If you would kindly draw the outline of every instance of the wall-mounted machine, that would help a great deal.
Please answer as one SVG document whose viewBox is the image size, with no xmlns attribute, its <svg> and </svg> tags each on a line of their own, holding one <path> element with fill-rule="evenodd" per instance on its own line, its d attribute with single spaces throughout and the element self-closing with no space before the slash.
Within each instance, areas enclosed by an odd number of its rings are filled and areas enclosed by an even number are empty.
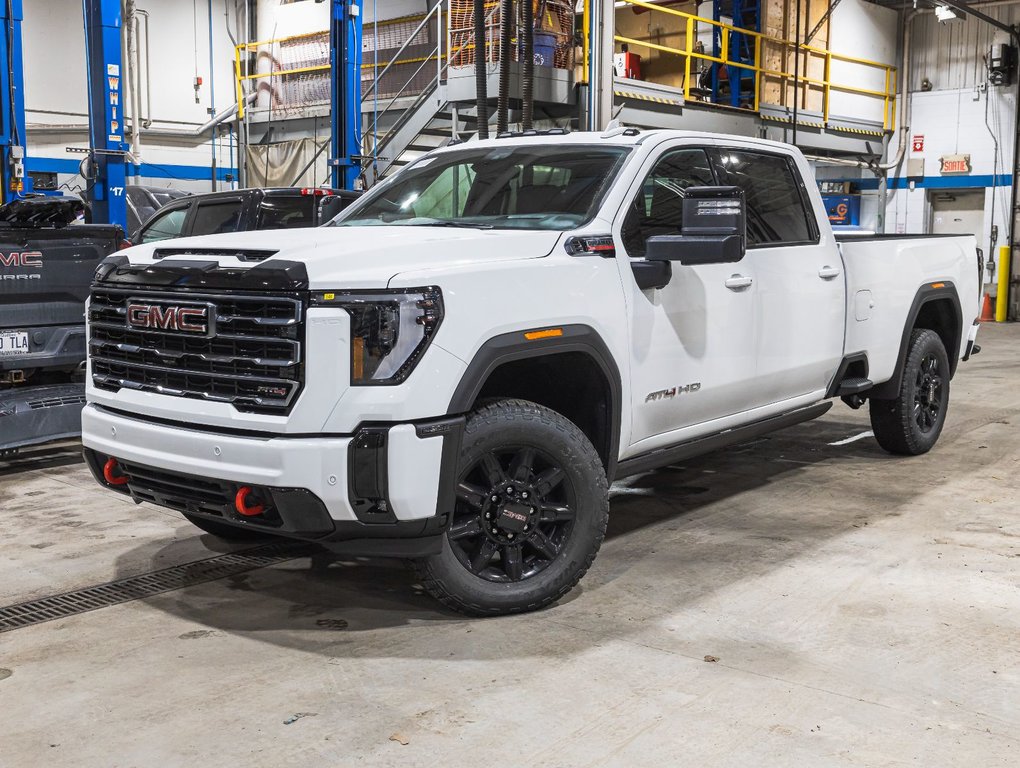
<svg viewBox="0 0 1020 768">
<path fill-rule="evenodd" d="M 1013 75 L 1016 68 L 1017 54 L 1016 48 L 1008 43 L 996 43 L 990 46 L 987 58 L 987 64 L 989 80 L 993 86 L 1007 86 L 1013 83 Z"/>
</svg>

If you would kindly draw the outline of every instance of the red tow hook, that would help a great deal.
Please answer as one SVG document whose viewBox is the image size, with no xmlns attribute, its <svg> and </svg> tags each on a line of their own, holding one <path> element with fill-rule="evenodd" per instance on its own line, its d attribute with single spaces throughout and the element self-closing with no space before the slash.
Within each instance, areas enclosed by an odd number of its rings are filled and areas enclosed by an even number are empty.
<svg viewBox="0 0 1020 768">
<path fill-rule="evenodd" d="M 257 504 L 249 506 L 247 502 L 248 496 L 254 492 L 252 488 L 248 486 L 243 486 L 238 491 L 235 497 L 235 508 L 238 513 L 244 516 L 256 516 L 262 514 L 265 510 L 264 504 Z"/>
<path fill-rule="evenodd" d="M 103 468 L 103 476 L 107 483 L 113 486 L 121 486 L 125 485 L 130 481 L 127 476 L 120 474 L 115 474 L 115 470 L 119 471 L 119 466 L 116 458 L 109 458 Z"/>
</svg>

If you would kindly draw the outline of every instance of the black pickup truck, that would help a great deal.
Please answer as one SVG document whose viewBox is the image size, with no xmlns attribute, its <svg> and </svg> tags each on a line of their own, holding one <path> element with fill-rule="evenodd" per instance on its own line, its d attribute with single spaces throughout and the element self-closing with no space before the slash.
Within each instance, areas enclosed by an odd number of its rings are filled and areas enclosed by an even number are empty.
<svg viewBox="0 0 1020 768">
<path fill-rule="evenodd" d="M 98 263 L 126 243 L 120 226 L 77 223 L 85 217 L 86 207 L 78 198 L 26 198 L 0 207 L 0 456 L 22 447 L 72 436 L 80 433 L 80 412 L 85 399 L 80 369 L 86 356 L 84 305 Z"/>
<path fill-rule="evenodd" d="M 173 238 L 261 230 L 316 227 L 328 221 L 360 196 L 360 192 L 319 188 L 248 188 L 189 196 L 169 202 L 159 209 L 131 238 L 133 244 L 149 243 Z"/>
</svg>

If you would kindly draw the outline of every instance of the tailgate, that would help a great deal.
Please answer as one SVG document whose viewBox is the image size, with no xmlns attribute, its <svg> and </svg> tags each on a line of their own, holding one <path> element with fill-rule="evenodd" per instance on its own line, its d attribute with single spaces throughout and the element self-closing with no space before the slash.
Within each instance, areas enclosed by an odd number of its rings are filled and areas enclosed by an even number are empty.
<svg viewBox="0 0 1020 768">
<path fill-rule="evenodd" d="M 75 225 L 57 229 L 0 228 L 0 327 L 11 329 L 44 326 L 77 324 L 83 322 L 84 306 L 96 267 L 103 258 L 117 250 L 122 240 L 122 233 L 119 227 L 104 225 Z"/>
</svg>

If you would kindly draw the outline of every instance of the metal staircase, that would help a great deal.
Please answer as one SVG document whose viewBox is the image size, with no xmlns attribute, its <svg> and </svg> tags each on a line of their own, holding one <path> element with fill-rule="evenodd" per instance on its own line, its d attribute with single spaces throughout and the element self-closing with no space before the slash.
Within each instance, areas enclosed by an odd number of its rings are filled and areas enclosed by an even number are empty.
<svg viewBox="0 0 1020 768">
<path fill-rule="evenodd" d="M 450 62 L 457 52 L 452 51 L 450 56 L 444 56 L 444 41 L 446 32 L 443 22 L 444 3 L 440 2 L 422 19 L 417 28 L 377 74 L 371 85 L 363 93 L 362 110 L 366 123 L 363 133 L 362 167 L 365 184 L 369 186 L 429 151 L 447 144 L 454 139 L 465 139 L 477 132 L 477 118 L 473 110 L 449 101 L 446 80 Z M 424 55 L 419 55 L 420 64 L 393 96 L 388 97 L 380 110 L 377 104 L 376 86 L 393 65 L 400 62 L 402 54 L 423 29 L 427 29 L 432 23 L 438 31 L 434 47 Z M 435 74 L 416 96 L 406 95 L 413 83 L 420 83 L 419 75 L 430 65 L 435 66 Z"/>
</svg>

